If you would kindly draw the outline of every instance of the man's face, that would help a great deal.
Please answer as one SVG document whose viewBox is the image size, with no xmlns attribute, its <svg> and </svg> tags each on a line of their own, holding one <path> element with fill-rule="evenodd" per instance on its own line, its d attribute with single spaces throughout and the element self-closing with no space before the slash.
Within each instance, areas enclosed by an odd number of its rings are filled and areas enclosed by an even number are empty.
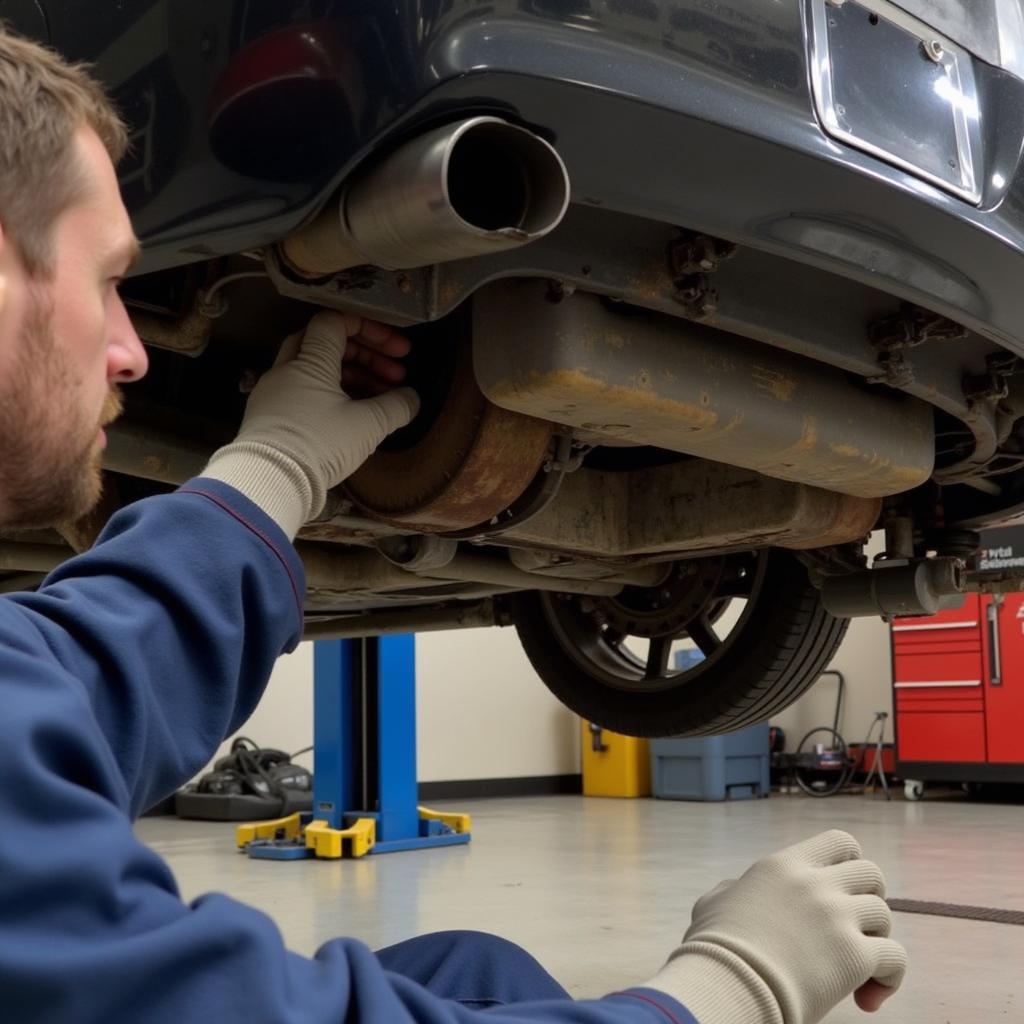
<svg viewBox="0 0 1024 1024">
<path fill-rule="evenodd" d="M 147 358 L 119 296 L 117 285 L 136 256 L 137 244 L 118 189 L 115 173 L 103 145 L 92 130 L 84 127 L 76 135 L 75 150 L 85 187 L 75 202 L 60 215 L 54 228 L 55 275 L 46 279 L 30 278 L 11 239 L 0 231 L 0 526 L 15 528 L 49 525 L 77 518 L 95 505 L 100 493 L 100 462 L 106 438 L 101 428 L 121 411 L 117 385 L 139 379 L 147 370 Z"/>
</svg>

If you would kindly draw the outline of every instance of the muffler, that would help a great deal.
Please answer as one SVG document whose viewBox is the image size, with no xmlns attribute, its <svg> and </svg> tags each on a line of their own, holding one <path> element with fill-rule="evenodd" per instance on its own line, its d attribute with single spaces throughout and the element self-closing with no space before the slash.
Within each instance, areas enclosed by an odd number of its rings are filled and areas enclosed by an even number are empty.
<svg viewBox="0 0 1024 1024">
<path fill-rule="evenodd" d="M 294 270 L 305 276 L 322 276 L 368 263 L 387 269 L 408 269 L 516 248 L 542 237 L 559 225 L 569 204 L 570 186 L 565 164 L 552 146 L 534 133 L 495 117 L 480 116 L 438 129 L 405 144 L 377 165 L 356 176 L 314 221 L 281 244 L 284 261 Z"/>
<path fill-rule="evenodd" d="M 680 319 L 633 310 L 613 311 L 598 296 L 578 293 L 553 303 L 545 281 L 498 281 L 481 289 L 474 298 L 474 370 L 485 397 L 500 407 L 584 431 L 590 439 L 651 445 L 851 496 L 874 499 L 907 491 L 929 480 L 934 465 L 933 409 L 922 400 L 867 386 L 838 370 L 769 346 Z"/>
</svg>

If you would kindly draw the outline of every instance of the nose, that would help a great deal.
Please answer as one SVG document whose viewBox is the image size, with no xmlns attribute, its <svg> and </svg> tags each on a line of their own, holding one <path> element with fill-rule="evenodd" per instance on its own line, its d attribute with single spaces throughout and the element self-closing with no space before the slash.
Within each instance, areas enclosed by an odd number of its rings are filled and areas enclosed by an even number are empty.
<svg viewBox="0 0 1024 1024">
<path fill-rule="evenodd" d="M 107 349 L 107 380 L 113 384 L 122 384 L 137 381 L 144 376 L 148 368 L 148 356 L 142 343 L 122 302 L 118 298 L 117 308 L 110 327 Z"/>
</svg>

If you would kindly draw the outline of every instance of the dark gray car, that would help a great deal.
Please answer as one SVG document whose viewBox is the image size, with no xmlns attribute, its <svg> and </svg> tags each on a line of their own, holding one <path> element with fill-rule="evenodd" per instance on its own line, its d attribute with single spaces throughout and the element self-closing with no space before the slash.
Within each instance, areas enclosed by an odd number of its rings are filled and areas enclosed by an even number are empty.
<svg viewBox="0 0 1024 1024">
<path fill-rule="evenodd" d="M 107 509 L 188 478 L 237 424 L 246 392 L 285 336 L 320 306 L 353 311 L 406 327 L 416 342 L 409 375 L 424 397 L 423 413 L 337 492 L 299 540 L 309 572 L 308 636 L 321 638 L 512 623 L 542 678 L 567 705 L 601 726 L 639 735 L 714 733 L 761 721 L 799 696 L 830 661 L 853 614 L 929 614 L 971 588 L 1014 585 L 967 571 L 979 529 L 1024 511 L 1024 174 L 1024 16 L 1019 0 L 283 0 L 278 3 L 125 0 L 120 4 L 0 1 L 0 14 L 74 58 L 93 60 L 132 124 L 133 149 L 120 174 L 146 258 L 124 293 L 154 362 L 109 443 Z M 53 536 L 4 543 L 5 588 L 31 586 L 70 550 Z M 868 568 L 862 544 L 872 529 L 885 528 L 886 556 Z M 82 528 L 65 536 L 80 546 L 93 535 Z"/>
</svg>

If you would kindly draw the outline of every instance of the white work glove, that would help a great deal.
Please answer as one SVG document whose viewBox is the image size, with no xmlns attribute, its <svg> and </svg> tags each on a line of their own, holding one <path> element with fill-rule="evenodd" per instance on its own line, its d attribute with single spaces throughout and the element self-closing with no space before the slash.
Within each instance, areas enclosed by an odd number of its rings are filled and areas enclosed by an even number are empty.
<svg viewBox="0 0 1024 1024">
<path fill-rule="evenodd" d="M 841 831 L 829 831 L 757 862 L 739 880 L 724 882 L 694 904 L 691 925 L 681 945 L 647 987 L 663 991 L 687 1007 L 701 1024 L 816 1024 L 844 998 L 872 982 L 894 991 L 903 980 L 907 951 L 890 937 L 891 913 L 883 898 L 885 881 L 877 865 L 861 858 L 861 850 L 855 838 Z"/>
<path fill-rule="evenodd" d="M 312 319 L 303 335 L 291 338 L 284 344 L 272 369 L 263 375 L 250 396 L 237 439 L 214 453 L 202 477 L 220 480 L 238 489 L 273 518 L 291 539 L 302 525 L 323 510 L 327 491 L 352 474 L 391 432 L 409 423 L 419 410 L 419 397 L 409 388 L 399 388 L 372 398 L 353 400 L 342 390 L 342 371 L 350 336 L 361 330 L 364 321 L 332 312 L 321 312 Z M 392 331 L 373 323 L 375 333 L 394 339 Z M 362 377 L 373 378 L 372 369 L 356 368 Z M 371 358 L 389 359 L 369 352 Z"/>
</svg>

